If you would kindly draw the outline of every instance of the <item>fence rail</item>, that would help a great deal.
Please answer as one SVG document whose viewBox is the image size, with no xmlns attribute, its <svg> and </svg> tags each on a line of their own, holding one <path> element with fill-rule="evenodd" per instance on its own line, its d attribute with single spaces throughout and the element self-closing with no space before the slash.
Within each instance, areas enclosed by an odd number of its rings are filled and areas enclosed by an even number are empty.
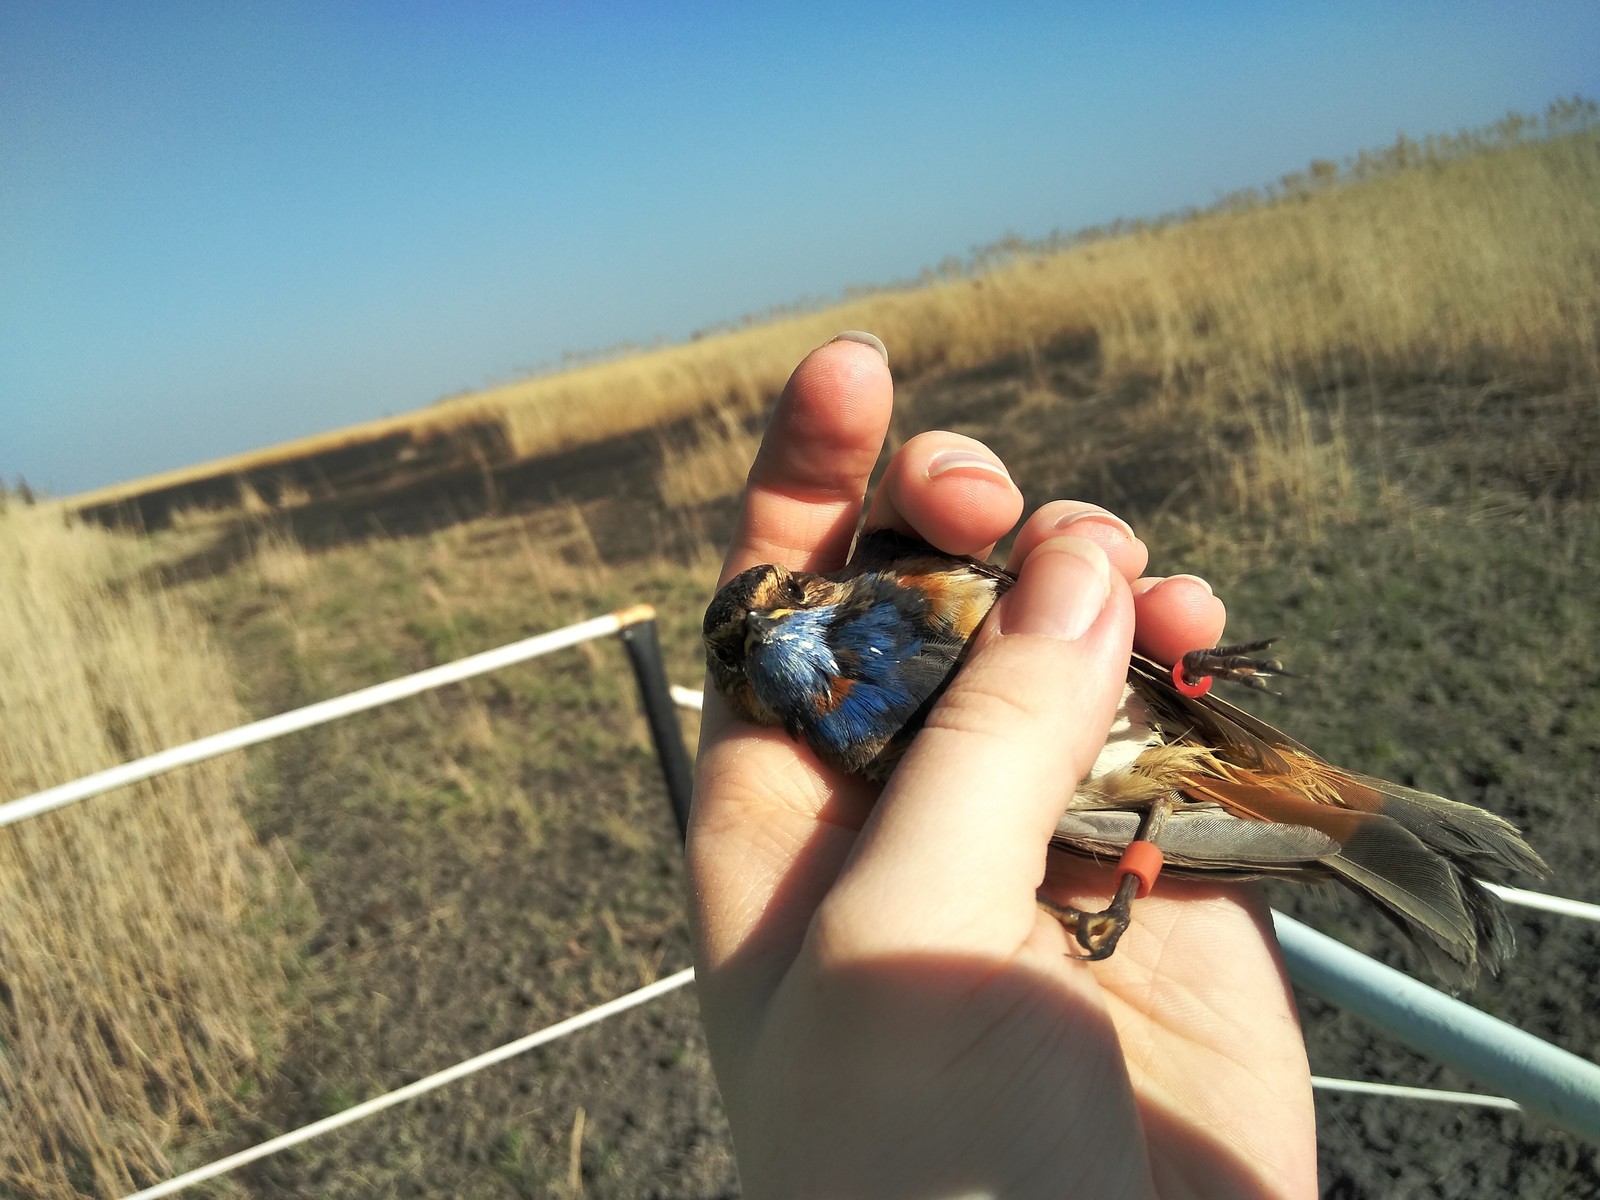
<svg viewBox="0 0 1600 1200">
<path fill-rule="evenodd" d="M 305 1142 L 443 1086 L 653 1000 L 690 983 L 695 975 L 690 967 L 548 1027 L 332 1115 L 125 1197 L 124 1200 L 156 1200 Z"/>
<path fill-rule="evenodd" d="M 1600 1066 L 1474 1008 L 1275 911 L 1271 915 L 1291 981 L 1379 1027 L 1424 1054 L 1456 1068 L 1472 1080 L 1504 1095 L 1562 1128 L 1594 1142 L 1600 1142 Z"/>
<path fill-rule="evenodd" d="M 641 604 L 382 683 L 192 741 L 0 805 L 1 827 L 234 750 L 241 749 L 537 657 L 584 642 L 650 624 L 652 646 L 655 611 L 649 604 Z M 687 789 L 683 796 L 686 813 Z M 677 747 L 682 755 L 681 736 Z"/>
</svg>

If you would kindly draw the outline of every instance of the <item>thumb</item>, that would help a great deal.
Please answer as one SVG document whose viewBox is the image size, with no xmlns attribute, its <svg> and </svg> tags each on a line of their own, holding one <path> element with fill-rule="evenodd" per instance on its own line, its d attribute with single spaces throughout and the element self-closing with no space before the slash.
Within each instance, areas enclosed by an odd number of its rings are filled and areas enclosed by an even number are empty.
<svg viewBox="0 0 1600 1200">
<path fill-rule="evenodd" d="M 1043 542 L 1026 557 L 1016 585 L 999 601 L 973 642 L 972 652 L 894 774 L 827 901 L 830 932 L 859 944 L 830 946 L 830 952 L 868 956 L 910 952 L 1010 952 L 1028 938 L 1037 920 L 1033 894 L 1043 877 L 1048 840 L 1077 783 L 1090 771 L 1107 735 L 1125 688 L 1133 627 L 1132 599 L 1126 583 L 1096 543 L 1067 535 Z"/>
</svg>

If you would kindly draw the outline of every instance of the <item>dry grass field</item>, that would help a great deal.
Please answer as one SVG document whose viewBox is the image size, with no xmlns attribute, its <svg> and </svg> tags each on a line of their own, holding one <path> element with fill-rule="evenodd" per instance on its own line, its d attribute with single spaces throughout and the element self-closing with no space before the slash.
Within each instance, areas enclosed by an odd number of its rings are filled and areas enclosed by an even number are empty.
<svg viewBox="0 0 1600 1200">
<path fill-rule="evenodd" d="M 180 1128 L 210 1125 L 234 1101 L 248 1103 L 284 1037 L 289 927 L 282 864 L 261 846 L 242 816 L 243 770 L 237 759 L 216 761 L 0 832 L 0 1112 L 0 1196 L 114 1195 L 172 1168 L 166 1152 Z M 45 513 L 0 513 L 0 792 L 9 799 L 199 736 L 242 716 L 227 659 L 195 618 L 161 595 L 108 582 L 126 578 L 138 560 L 134 548 L 98 529 L 64 527 Z"/>
<path fill-rule="evenodd" d="M 1059 246 L 999 252 L 980 271 L 437 405 L 363 440 L 363 431 L 143 484 L 146 526 L 173 526 L 138 541 L 93 534 L 101 584 L 47 607 L 87 625 L 158 587 L 161 629 L 195 614 L 141 704 L 174 710 L 172 725 L 139 731 L 159 744 L 266 715 L 636 601 L 654 602 L 672 675 L 699 680 L 697 625 L 763 414 L 795 360 L 842 328 L 870 328 L 888 343 L 899 390 L 894 436 L 951 427 L 989 440 L 1033 502 L 1092 497 L 1126 514 L 1154 548 L 1158 569 L 1199 571 L 1216 582 L 1233 614 L 1231 633 L 1280 634 L 1298 679 L 1262 713 L 1337 760 L 1482 804 L 1511 816 L 1557 868 L 1552 890 L 1600 901 L 1600 134 L 1582 103 L 1556 108 L 1543 125 L 1401 144 L 1282 182 L 1272 197 L 1236 196 L 1215 211 Z M 94 1028 L 95 1013 L 119 1010 L 118 974 L 146 945 L 190 944 L 158 931 L 140 892 L 159 873 L 176 926 L 208 930 L 194 955 L 232 953 L 186 1103 L 125 1106 L 116 1085 L 88 1128 L 51 1093 L 67 1069 L 48 1057 L 9 1077 L 0 1054 L 0 1104 L 30 1097 L 25 1136 L 2 1147 L 0 1195 L 110 1195 L 117 1170 L 146 1181 L 347 1106 L 686 965 L 681 866 L 663 791 L 620 650 L 602 642 L 253 750 L 208 783 L 171 777 L 219 803 L 202 840 L 224 850 L 136 879 L 124 847 L 182 808 L 148 796 L 105 797 L 37 827 L 0 831 L 0 857 L 38 851 L 20 838 L 74 832 L 120 892 L 96 900 L 0 879 L 0 964 L 10 929 L 72 941 L 35 959 L 38 991 L 76 997 L 48 1028 Z M 263 1163 L 198 1194 L 276 1196 L 737 1196 L 724 1126 L 689 995 L 680 995 L 333 1137 Z M 1334 1196 L 1600 1195 L 1594 1150 L 1512 1115 L 1330 1098 L 1319 1105 L 1324 1194 Z M 1554 918 L 1516 915 L 1523 953 L 1472 999 L 1593 1058 L 1600 1051 L 1600 1016 L 1589 1011 L 1600 938 Z M 80 697 L 81 725 L 57 724 L 80 758 L 41 759 L 12 793 L 63 779 L 151 746 L 122 740 L 106 676 L 136 645 L 89 645 L 77 665 L 26 663 L 0 641 L 0 769 L 36 742 L 39 722 L 11 725 L 15 677 Z M 1301 997 L 1314 1070 L 1442 1086 L 1463 1082 L 1311 999 Z M 1286 891 L 1275 902 L 1397 964 L 1409 961 L 1382 925 L 1333 897 Z M 307 912 L 272 890 L 279 846 L 316 906 L 286 991 L 275 941 Z M 54 1137 L 85 1148 L 48 1192 L 36 1148 Z M 37 559 L 70 561 L 87 530 L 38 527 Z M 18 1038 L 26 1010 L 0 1004 L 0 1039 Z"/>
</svg>

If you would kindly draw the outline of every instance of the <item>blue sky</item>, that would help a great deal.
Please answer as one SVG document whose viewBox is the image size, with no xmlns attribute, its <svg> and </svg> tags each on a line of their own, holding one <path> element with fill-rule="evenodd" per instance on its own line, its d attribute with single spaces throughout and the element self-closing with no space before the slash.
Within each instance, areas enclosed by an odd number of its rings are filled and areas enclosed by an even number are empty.
<svg viewBox="0 0 1600 1200">
<path fill-rule="evenodd" d="M 901 278 L 1012 232 L 1027 236 L 1182 207 L 1407 133 L 1458 130 L 1575 93 L 1600 96 L 1600 4 L 1586 3 L 942 5 L 812 5 L 397 2 L 84 4 L 9 0 L 0 9 L 0 474 L 62 494 L 424 405 L 446 394 L 514 379 L 568 351 L 668 338 L 800 298 Z"/>
</svg>

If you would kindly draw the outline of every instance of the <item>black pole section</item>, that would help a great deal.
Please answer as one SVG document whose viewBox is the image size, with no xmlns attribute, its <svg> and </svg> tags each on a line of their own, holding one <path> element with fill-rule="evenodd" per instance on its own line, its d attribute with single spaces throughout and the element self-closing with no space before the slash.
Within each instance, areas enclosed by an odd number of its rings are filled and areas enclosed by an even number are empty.
<svg viewBox="0 0 1600 1200">
<path fill-rule="evenodd" d="M 692 788 L 692 770 L 666 676 L 655 620 L 651 618 L 624 626 L 620 634 L 631 663 L 681 839 L 686 838 Z"/>
</svg>

